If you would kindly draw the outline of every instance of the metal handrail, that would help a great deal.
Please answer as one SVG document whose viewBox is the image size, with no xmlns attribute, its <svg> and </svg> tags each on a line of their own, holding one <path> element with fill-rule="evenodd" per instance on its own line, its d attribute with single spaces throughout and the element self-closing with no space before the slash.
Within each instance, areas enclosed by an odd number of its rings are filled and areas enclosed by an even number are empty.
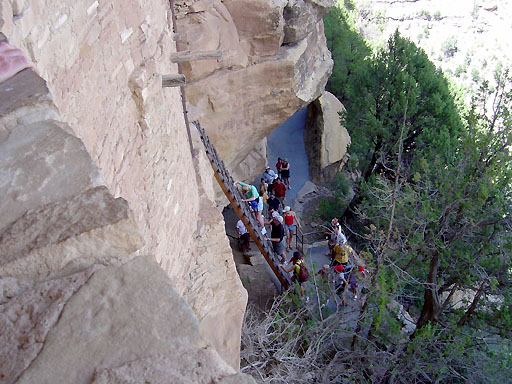
<svg viewBox="0 0 512 384">
<path fill-rule="evenodd" d="M 311 235 L 325 234 L 325 231 L 319 231 L 303 233 L 301 229 L 297 226 L 296 227 L 295 235 L 296 239 L 296 249 L 300 250 L 302 254 L 303 252 L 304 254 L 304 244 L 312 244 L 313 242 L 306 242 L 305 243 L 304 238 Z"/>
</svg>

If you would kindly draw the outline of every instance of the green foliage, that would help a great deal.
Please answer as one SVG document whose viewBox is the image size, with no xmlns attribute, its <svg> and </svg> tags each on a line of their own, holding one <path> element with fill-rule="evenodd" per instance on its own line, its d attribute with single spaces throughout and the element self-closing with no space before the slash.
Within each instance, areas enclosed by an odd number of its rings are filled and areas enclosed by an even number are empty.
<svg viewBox="0 0 512 384">
<path fill-rule="evenodd" d="M 354 73 L 350 80 L 358 85 L 346 89 L 346 126 L 353 140 L 350 149 L 351 154 L 359 160 L 357 167 L 362 171 L 366 180 L 374 173 L 383 169 L 377 166 L 377 159 L 386 164 L 394 155 L 397 141 L 403 121 L 405 108 L 407 103 L 406 124 L 408 128 L 404 142 L 404 152 L 408 162 L 413 166 L 416 161 L 424 157 L 431 159 L 432 153 L 443 154 L 456 137 L 461 125 L 455 106 L 452 100 L 447 82 L 428 59 L 427 55 L 410 41 L 402 37 L 397 32 L 389 39 L 387 50 L 381 52 L 374 58 L 365 60 L 365 66 L 358 67 L 358 72 Z M 422 152 L 419 157 L 417 151 Z"/>
<path fill-rule="evenodd" d="M 432 17 L 429 11 L 423 9 L 418 13 L 418 17 L 422 18 L 429 21 L 433 18 Z"/>
<path fill-rule="evenodd" d="M 352 73 L 357 70 L 364 58 L 370 53 L 370 49 L 359 36 L 355 28 L 355 17 L 351 12 L 341 5 L 337 4 L 331 10 L 324 18 L 324 27 L 328 49 L 330 50 L 334 61 L 333 71 L 327 85 L 327 90 L 335 95 L 342 101 L 346 88 L 355 86 L 348 81 Z"/>
<path fill-rule="evenodd" d="M 444 41 L 441 46 L 441 51 L 444 55 L 446 57 L 453 57 L 456 52 L 458 51 L 457 42 L 456 38 L 453 36 L 451 36 Z"/>
<path fill-rule="evenodd" d="M 342 173 L 338 173 L 335 178 L 330 188 L 333 192 L 333 196 L 321 199 L 315 211 L 314 216 L 324 221 L 329 221 L 334 217 L 339 217 L 345 210 L 350 200 L 350 193 L 351 181 Z"/>
<path fill-rule="evenodd" d="M 385 49 L 358 57 L 350 71 L 345 71 L 344 84 L 337 89 L 336 78 L 330 86 L 339 92 L 347 110 L 345 124 L 352 138 L 350 168 L 361 175 L 350 209 L 367 228 L 359 245 L 374 255 L 374 267 L 379 269 L 375 284 L 378 289 L 373 295 L 365 318 L 361 322 L 376 350 L 383 345 L 396 356 L 389 360 L 368 362 L 372 368 L 366 371 L 366 379 L 373 382 L 375 371 L 386 372 L 386 382 L 502 382 L 507 380 L 500 367 L 510 368 L 510 330 L 512 326 L 512 211 L 511 187 L 512 177 L 512 83 L 506 71 L 497 71 L 495 89 L 484 81 L 469 106 L 463 106 L 464 95 L 444 78 L 422 50 L 396 32 L 389 40 Z M 392 299 L 401 302 L 417 317 L 418 327 L 412 338 L 404 343 L 397 334 L 396 315 L 387 305 Z M 451 36 L 442 45 L 443 55 L 450 58 L 457 50 L 457 41 Z M 457 309 L 445 298 L 452 294 L 471 294 Z M 470 58 L 454 72 L 459 76 L 465 74 Z M 363 340 L 356 349 L 368 351 L 368 345 Z M 471 73 L 474 80 L 480 80 L 478 70 Z"/>
</svg>

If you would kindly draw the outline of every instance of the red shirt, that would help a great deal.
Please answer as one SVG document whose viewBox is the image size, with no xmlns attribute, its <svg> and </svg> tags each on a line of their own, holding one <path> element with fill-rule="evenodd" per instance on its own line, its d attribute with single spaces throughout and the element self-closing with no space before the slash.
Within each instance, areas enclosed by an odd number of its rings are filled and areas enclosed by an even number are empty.
<svg viewBox="0 0 512 384">
<path fill-rule="evenodd" d="M 287 189 L 286 185 L 283 183 L 277 183 L 279 184 L 274 184 L 274 192 L 276 197 L 281 198 L 285 197 Z"/>
</svg>

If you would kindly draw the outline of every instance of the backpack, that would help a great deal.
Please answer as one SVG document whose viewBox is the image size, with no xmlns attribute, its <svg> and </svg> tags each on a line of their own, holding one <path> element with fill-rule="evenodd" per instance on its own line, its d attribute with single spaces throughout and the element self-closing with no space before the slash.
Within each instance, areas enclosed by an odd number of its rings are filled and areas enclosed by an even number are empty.
<svg viewBox="0 0 512 384">
<path fill-rule="evenodd" d="M 337 244 L 334 248 L 334 259 L 338 262 L 342 264 L 344 264 L 348 262 L 348 258 L 350 251 L 350 250 L 347 245 L 341 245 Z"/>
<path fill-rule="evenodd" d="M 308 280 L 309 276 L 309 272 L 305 264 L 304 260 L 300 260 L 299 264 L 298 262 L 299 267 L 298 278 L 299 282 L 305 282 Z"/>
</svg>

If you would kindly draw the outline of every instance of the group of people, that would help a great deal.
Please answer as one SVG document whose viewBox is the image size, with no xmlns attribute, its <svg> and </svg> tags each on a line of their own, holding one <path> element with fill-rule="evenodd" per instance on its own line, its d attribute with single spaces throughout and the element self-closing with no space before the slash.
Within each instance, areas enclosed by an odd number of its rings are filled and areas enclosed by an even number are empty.
<svg viewBox="0 0 512 384">
<path fill-rule="evenodd" d="M 261 233 L 265 235 L 267 232 L 266 225 L 270 225 L 270 237 L 266 238 L 271 241 L 274 248 L 275 253 L 280 256 L 283 260 L 287 257 L 285 252 L 292 250 L 292 241 L 295 225 L 301 226 L 296 214 L 291 210 L 290 206 L 285 205 L 286 193 L 287 189 L 291 189 L 290 182 L 290 165 L 286 159 L 278 158 L 276 165 L 277 172 L 267 166 L 261 177 L 261 182 L 259 190 L 253 185 L 244 183 L 236 180 L 235 185 L 240 186 L 244 194 L 244 201 L 248 203 L 255 214 L 257 220 L 261 227 Z M 240 221 L 237 225 L 237 230 L 239 238 L 246 237 L 247 229 L 240 230 L 238 224 L 244 224 Z M 249 245 L 246 245 L 244 239 L 242 248 L 247 249 Z M 283 244 L 283 240 L 286 236 L 286 244 Z"/>
<path fill-rule="evenodd" d="M 261 226 L 261 232 L 271 243 L 274 251 L 281 259 L 280 267 L 287 273 L 293 272 L 294 280 L 299 284 L 302 296 L 304 292 L 304 283 L 308 278 L 307 266 L 300 252 L 296 251 L 287 263 L 286 252 L 293 250 L 292 243 L 295 225 L 302 227 L 296 214 L 285 202 L 287 188 L 291 190 L 290 181 L 290 166 L 286 159 L 278 158 L 276 165 L 277 172 L 267 166 L 261 177 L 259 190 L 253 185 L 237 181 L 235 185 L 240 186 L 244 194 L 244 201 L 248 203 L 255 214 L 258 222 Z M 328 243 L 330 260 L 330 264 L 324 266 L 318 273 L 324 276 L 331 275 L 334 281 L 337 294 L 341 297 L 342 304 L 346 306 L 345 293 L 348 288 L 357 300 L 358 281 L 367 275 L 367 271 L 361 266 L 355 268 L 355 264 L 349 260 L 355 254 L 341 228 L 338 218 L 332 218 L 330 229 L 325 233 L 329 239 Z M 237 231 L 243 253 L 250 248 L 249 233 L 240 219 L 237 224 Z M 363 294 L 359 295 L 361 302 Z M 269 232 L 265 227 L 269 225 Z"/>
<path fill-rule="evenodd" d="M 342 230 L 338 218 L 336 217 L 331 220 L 331 225 L 330 230 L 325 233 L 329 239 L 328 243 L 329 251 L 327 254 L 330 258 L 330 264 L 324 266 L 318 273 L 325 276 L 331 271 L 334 275 L 335 288 L 342 301 L 342 305 L 346 306 L 345 293 L 347 288 L 353 293 L 355 301 L 358 297 L 357 293 L 359 285 L 359 281 L 367 276 L 368 272 L 361 264 L 356 269 L 354 259 L 355 253 L 351 246 L 348 244 L 347 239 Z M 363 301 L 363 294 L 360 294 L 361 304 Z"/>
</svg>

